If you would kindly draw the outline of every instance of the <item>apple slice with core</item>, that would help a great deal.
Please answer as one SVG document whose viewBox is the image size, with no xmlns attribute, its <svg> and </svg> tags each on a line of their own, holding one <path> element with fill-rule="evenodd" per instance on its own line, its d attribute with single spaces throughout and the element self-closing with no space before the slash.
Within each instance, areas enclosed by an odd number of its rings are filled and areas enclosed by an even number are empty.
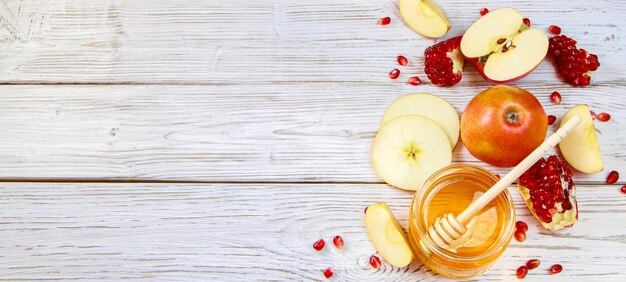
<svg viewBox="0 0 626 282">
<path fill-rule="evenodd" d="M 441 37 L 447 33 L 451 26 L 451 25 L 444 13 L 433 1 L 427 0 L 399 0 L 399 9 L 404 20 L 408 26 L 416 32 L 424 36 L 432 38 L 437 38 Z"/>
<path fill-rule="evenodd" d="M 418 115 L 426 117 L 438 124 L 445 132 L 453 149 L 456 145 L 459 137 L 460 121 L 459 115 L 452 105 L 445 100 L 435 95 L 426 93 L 416 93 L 404 96 L 393 102 L 387 109 L 384 114 L 381 122 L 381 126 L 394 118 L 405 115 Z"/>
<path fill-rule="evenodd" d="M 559 144 L 560 151 L 567 162 L 575 169 L 585 173 L 594 173 L 602 171 L 603 167 L 600 150 L 595 131 L 594 123 L 590 113 L 590 108 L 586 105 L 577 105 L 569 110 L 564 116 L 560 124 L 561 126 L 574 116 L 577 115 L 581 117 L 581 123 L 568 134 Z"/>
<path fill-rule="evenodd" d="M 409 245 L 407 236 L 403 229 L 398 222 L 389 208 L 384 202 L 368 206 L 365 217 L 366 226 L 371 241 L 378 253 L 389 263 L 397 267 L 402 267 L 406 266 L 414 260 L 414 255 Z"/>
<path fill-rule="evenodd" d="M 549 44 L 547 35 L 541 30 L 527 27 L 523 22 L 522 15 L 516 10 L 512 8 L 500 8 L 483 16 L 473 24 L 465 33 L 461 41 L 461 51 L 471 64 L 474 65 L 483 78 L 493 83 L 504 83 L 519 80 L 534 70 L 544 59 L 548 51 Z"/>
<path fill-rule="evenodd" d="M 419 115 L 404 115 L 389 121 L 383 125 L 377 134 L 373 144 L 372 155 L 373 166 L 378 174 L 386 183 L 405 190 L 417 190 L 431 174 L 451 163 L 452 156 L 450 142 L 443 129 L 430 119 Z"/>
</svg>

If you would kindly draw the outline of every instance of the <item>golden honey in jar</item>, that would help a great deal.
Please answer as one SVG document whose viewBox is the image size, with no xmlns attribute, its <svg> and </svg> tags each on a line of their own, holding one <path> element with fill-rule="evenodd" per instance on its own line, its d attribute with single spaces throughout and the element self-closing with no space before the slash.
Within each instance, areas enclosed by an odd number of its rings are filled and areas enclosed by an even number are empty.
<svg viewBox="0 0 626 282">
<path fill-rule="evenodd" d="M 448 246 L 437 246 L 428 235 L 428 230 L 433 224 L 437 218 L 449 213 L 458 215 L 500 179 L 485 169 L 476 166 L 460 164 L 446 167 L 433 174 L 416 193 L 411 206 L 409 221 L 409 241 L 416 256 L 429 268 L 435 272 L 448 277 L 460 279 L 469 278 L 483 274 L 493 267 L 507 248 L 512 239 L 515 223 L 515 214 L 513 201 L 507 189 L 499 195 L 466 224 L 467 232 L 452 244 Z"/>
</svg>

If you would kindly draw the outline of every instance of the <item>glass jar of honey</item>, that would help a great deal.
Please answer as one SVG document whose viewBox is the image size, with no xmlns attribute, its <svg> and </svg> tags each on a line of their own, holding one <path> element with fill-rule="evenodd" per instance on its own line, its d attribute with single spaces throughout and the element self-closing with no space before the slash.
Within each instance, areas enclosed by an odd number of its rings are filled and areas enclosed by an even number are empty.
<svg viewBox="0 0 626 282">
<path fill-rule="evenodd" d="M 428 235 L 428 230 L 432 225 L 436 218 L 448 213 L 459 214 L 481 195 L 499 180 L 494 174 L 477 166 L 460 164 L 446 167 L 438 171 L 428 178 L 420 189 L 416 192 L 411 206 L 409 218 L 409 241 L 416 256 L 431 270 L 442 275 L 459 279 L 469 278 L 483 274 L 493 267 L 507 248 L 512 238 L 516 221 L 515 216 L 514 204 L 508 189 L 503 192 L 484 208 L 472 219 L 466 223 L 467 232 L 451 245 L 442 247 L 435 244 Z"/>
</svg>

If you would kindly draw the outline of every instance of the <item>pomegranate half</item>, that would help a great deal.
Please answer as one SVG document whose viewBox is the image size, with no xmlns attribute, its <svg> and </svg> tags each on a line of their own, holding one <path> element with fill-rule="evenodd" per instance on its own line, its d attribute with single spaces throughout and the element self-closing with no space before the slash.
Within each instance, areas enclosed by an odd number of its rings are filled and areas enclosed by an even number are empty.
<svg viewBox="0 0 626 282">
<path fill-rule="evenodd" d="M 539 220 L 543 227 L 549 230 L 559 230 L 573 225 L 578 219 L 578 210 L 574 183 L 572 177 L 572 173 L 566 163 L 560 161 L 556 155 L 552 155 L 547 160 L 543 158 L 536 163 L 518 179 L 518 187 L 525 202 L 534 216 Z"/>
</svg>

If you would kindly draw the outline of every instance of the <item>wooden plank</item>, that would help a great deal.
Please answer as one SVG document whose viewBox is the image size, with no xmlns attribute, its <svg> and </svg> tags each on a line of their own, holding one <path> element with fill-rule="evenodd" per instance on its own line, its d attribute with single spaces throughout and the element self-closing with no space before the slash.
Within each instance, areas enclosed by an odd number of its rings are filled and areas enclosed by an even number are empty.
<svg viewBox="0 0 626 282">
<path fill-rule="evenodd" d="M 440 278 L 416 262 L 407 268 L 397 269 L 386 264 L 378 271 L 371 270 L 366 259 L 375 252 L 368 238 L 363 221 L 363 207 L 379 201 L 387 201 L 406 229 L 411 194 L 382 185 L 282 184 L 257 185 L 251 184 L 180 185 L 172 184 L 23 183 L 1 183 L 0 188 L 0 235 L 3 239 L 0 249 L 0 280 L 28 279 L 33 280 L 140 280 L 217 280 L 221 281 L 266 280 L 296 281 L 309 280 L 323 280 L 321 269 L 334 267 L 336 281 L 434 281 Z M 526 242 L 512 242 L 503 259 L 483 280 L 513 280 L 516 268 L 530 258 L 538 258 L 543 262 L 539 269 L 531 272 L 527 278 L 533 281 L 547 280 L 546 269 L 554 263 L 563 264 L 564 272 L 550 277 L 550 281 L 568 281 L 582 279 L 623 280 L 623 263 L 626 259 L 625 244 L 626 199 L 617 186 L 589 186 L 579 185 L 578 189 L 580 220 L 574 227 L 557 232 L 549 232 L 542 229 L 526 208 L 516 190 L 512 189 L 519 219 L 530 224 Z M 343 236 L 347 246 L 342 250 L 336 250 L 329 241 L 336 234 Z M 320 238 L 327 239 L 327 246 L 320 254 L 312 249 L 311 244 Z"/>
<path fill-rule="evenodd" d="M 448 100 L 461 112 L 477 89 L 465 87 L 441 88 L 426 86 L 414 87 L 391 83 L 387 84 L 293 84 L 280 87 L 261 85 L 245 89 L 238 85 L 210 86 L 0 86 L 2 134 L 0 141 L 0 179 L 65 179 L 70 178 L 105 179 L 211 181 L 348 182 L 381 182 L 371 167 L 371 145 L 384 110 L 394 100 L 402 95 L 416 91 L 436 93 Z M 574 104 L 589 103 L 596 112 L 610 112 L 614 117 L 607 123 L 596 122 L 606 171 L 598 174 L 576 176 L 579 183 L 603 183 L 609 170 L 624 171 L 626 146 L 620 133 L 626 126 L 626 101 L 622 98 L 625 87 L 592 87 L 581 89 L 529 86 L 529 90 L 545 105 L 546 112 L 559 117 Z M 459 144 L 454 153 L 453 161 L 487 166 L 471 156 L 463 146 Z M 558 105 L 549 104 L 549 94 L 556 89 L 563 95 L 563 103 Z M 487 167 L 501 174 L 509 170 Z"/>
<path fill-rule="evenodd" d="M 185 83 L 244 84 L 306 82 L 388 82 L 387 73 L 396 66 L 395 57 L 399 54 L 408 55 L 411 67 L 403 69 L 402 82 L 412 75 L 420 75 L 425 82 L 422 58 L 423 50 L 434 42 L 414 33 L 403 24 L 396 6 L 396 1 L 324 0 L 305 3 L 281 0 L 187 1 L 182 0 L 162 1 L 122 1 L 55 0 L 51 1 L 5 1 L 0 13 L 0 83 Z M 619 50 L 623 44 L 626 7 L 617 0 L 595 1 L 593 5 L 584 0 L 550 1 L 538 6 L 536 2 L 513 0 L 505 4 L 517 8 L 532 19 L 533 27 L 544 28 L 552 24 L 561 25 L 564 33 L 578 40 L 580 46 L 599 56 L 602 66 L 592 80 L 597 84 L 622 83 L 626 77 L 626 65 Z M 461 35 L 466 28 L 479 17 L 479 8 L 486 7 L 493 9 L 504 5 L 498 0 L 485 1 L 439 1 L 454 25 L 448 36 Z M 520 84 L 561 85 L 552 65 L 546 62 Z M 462 85 L 488 85 L 469 66 Z M 393 23 L 384 27 L 376 25 L 377 18 L 391 15 Z"/>
</svg>

